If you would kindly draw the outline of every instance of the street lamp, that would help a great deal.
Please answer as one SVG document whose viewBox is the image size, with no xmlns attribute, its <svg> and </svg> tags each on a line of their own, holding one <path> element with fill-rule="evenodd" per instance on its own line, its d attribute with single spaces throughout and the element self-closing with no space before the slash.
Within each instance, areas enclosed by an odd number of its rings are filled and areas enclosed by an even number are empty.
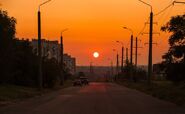
<svg viewBox="0 0 185 114">
<path fill-rule="evenodd" d="M 122 51 L 121 64 L 121 72 L 123 75 L 123 70 L 124 58 L 124 48 L 123 44 L 124 46 L 123 42 L 119 41 L 115 41 L 118 43 L 122 45 Z"/>
<path fill-rule="evenodd" d="M 150 23 L 149 38 L 149 48 L 148 63 L 148 84 L 152 83 L 151 82 L 152 70 L 153 69 L 152 66 L 152 51 L 153 37 L 152 39 L 153 35 L 153 13 L 152 9 L 153 11 L 152 5 L 149 4 L 141 0 L 139 0 L 139 1 L 148 6 L 151 8 L 150 17 Z"/>
<path fill-rule="evenodd" d="M 42 6 L 47 3 L 51 1 L 52 0 L 47 0 L 49 1 L 43 2 L 43 3 L 39 5 L 38 12 L 38 51 L 39 65 L 39 79 L 38 77 L 39 85 L 39 89 L 42 90 L 43 81 L 41 80 L 43 80 L 42 75 L 42 51 L 41 47 L 42 49 L 41 45 L 42 47 L 41 40 L 41 14 L 40 10 L 41 6 Z"/>
<path fill-rule="evenodd" d="M 131 32 L 131 36 L 130 49 L 130 66 L 131 64 L 130 69 L 130 78 L 134 80 L 133 71 L 133 61 L 132 63 L 133 57 L 133 30 L 127 27 L 123 27 L 123 29 L 129 30 Z"/>
<path fill-rule="evenodd" d="M 133 30 L 127 27 L 123 27 L 123 29 L 126 29 L 130 31 L 133 36 Z"/>
<path fill-rule="evenodd" d="M 129 30 L 131 33 L 131 38 L 130 51 L 130 62 L 132 66 L 133 64 L 132 60 L 133 58 L 133 30 L 127 27 L 123 27 L 123 29 Z"/>
<path fill-rule="evenodd" d="M 61 61 L 60 59 L 61 65 L 61 83 L 59 84 L 63 85 L 64 83 L 64 74 L 63 70 L 64 66 L 62 65 L 64 65 L 63 58 L 64 51 L 63 40 L 63 34 L 62 36 L 63 32 L 64 32 L 68 30 L 67 27 L 65 30 L 64 28 L 61 32 L 61 39 L 60 37 L 61 42 L 60 40 L 61 46 L 60 44 L 61 48 Z"/>
</svg>

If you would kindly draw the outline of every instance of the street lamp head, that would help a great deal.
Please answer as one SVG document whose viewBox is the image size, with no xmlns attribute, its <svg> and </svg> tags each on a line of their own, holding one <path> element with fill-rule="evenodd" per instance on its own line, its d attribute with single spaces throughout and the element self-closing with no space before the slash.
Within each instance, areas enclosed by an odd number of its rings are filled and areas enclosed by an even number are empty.
<svg viewBox="0 0 185 114">
<path fill-rule="evenodd" d="M 148 5 L 151 9 L 151 13 L 153 9 L 152 7 L 153 6 L 141 0 L 138 0 L 141 2 L 146 5 Z"/>
<path fill-rule="evenodd" d="M 64 32 L 68 30 L 68 29 L 67 27 L 65 30 L 64 28 L 61 32 L 61 37 L 63 33 Z"/>
<path fill-rule="evenodd" d="M 116 41 L 116 42 L 121 44 L 123 47 L 124 43 L 120 41 Z"/>
<path fill-rule="evenodd" d="M 133 30 L 127 27 L 123 27 L 123 29 L 126 29 L 130 31 L 133 36 Z"/>
<path fill-rule="evenodd" d="M 40 7 L 45 4 L 51 1 L 52 0 L 48 0 L 44 2 L 39 5 L 39 10 L 40 12 Z"/>
</svg>

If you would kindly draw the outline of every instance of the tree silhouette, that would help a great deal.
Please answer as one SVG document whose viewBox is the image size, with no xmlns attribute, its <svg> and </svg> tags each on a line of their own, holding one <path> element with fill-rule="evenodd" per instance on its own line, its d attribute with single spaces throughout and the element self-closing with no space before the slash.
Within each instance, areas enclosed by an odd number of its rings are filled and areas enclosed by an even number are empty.
<svg viewBox="0 0 185 114">
<path fill-rule="evenodd" d="M 0 10 L 0 51 L 2 56 L 2 52 L 6 52 L 6 50 L 10 45 L 10 44 L 13 40 L 15 37 L 16 29 L 15 27 L 16 23 L 16 19 L 12 17 L 9 17 L 7 12 L 5 11 Z"/>
<path fill-rule="evenodd" d="M 171 19 L 165 26 L 161 27 L 162 32 L 163 31 L 172 33 L 172 34 L 169 38 L 169 43 L 170 47 L 168 51 L 162 58 L 164 59 L 163 64 L 164 64 L 167 75 L 168 78 L 173 81 L 178 82 L 184 80 L 185 80 L 185 69 L 184 71 L 185 65 L 185 14 L 183 15 L 179 15 L 171 18 Z"/>
<path fill-rule="evenodd" d="M 0 80 L 0 84 L 3 81 L 5 81 L 5 78 L 8 74 L 10 70 L 11 64 L 10 56 L 13 48 L 12 49 L 13 45 L 13 40 L 15 37 L 16 27 L 15 29 L 16 22 L 15 18 L 11 17 L 9 17 L 7 12 L 2 10 L 0 10 L 0 71 L 1 75 Z"/>
</svg>

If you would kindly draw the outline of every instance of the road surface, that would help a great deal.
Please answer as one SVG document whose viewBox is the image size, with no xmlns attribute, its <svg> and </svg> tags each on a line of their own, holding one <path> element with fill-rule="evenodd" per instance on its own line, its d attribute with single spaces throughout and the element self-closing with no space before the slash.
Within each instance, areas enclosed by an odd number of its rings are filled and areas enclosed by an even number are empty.
<svg viewBox="0 0 185 114">
<path fill-rule="evenodd" d="M 30 99 L 23 102 L 19 103 L 9 106 L 0 108 L 0 114 L 185 114 L 185 110 L 180 108 L 173 104 L 168 102 L 162 101 L 140 92 L 126 88 L 127 87 L 120 86 L 116 84 L 108 83 L 92 83 L 88 86 L 78 87 L 72 87 L 68 88 L 55 92 L 39 97 Z"/>
</svg>

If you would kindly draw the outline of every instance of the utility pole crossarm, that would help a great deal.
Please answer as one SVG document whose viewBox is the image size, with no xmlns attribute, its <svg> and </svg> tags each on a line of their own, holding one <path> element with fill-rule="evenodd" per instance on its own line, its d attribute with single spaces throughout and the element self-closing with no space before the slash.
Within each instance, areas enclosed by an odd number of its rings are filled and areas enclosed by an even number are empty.
<svg viewBox="0 0 185 114">
<path fill-rule="evenodd" d="M 144 32 L 140 34 L 142 34 L 142 35 L 146 34 L 150 34 L 151 33 Z M 153 32 L 153 34 L 157 34 L 160 35 L 160 33 L 158 32 Z"/>
</svg>

